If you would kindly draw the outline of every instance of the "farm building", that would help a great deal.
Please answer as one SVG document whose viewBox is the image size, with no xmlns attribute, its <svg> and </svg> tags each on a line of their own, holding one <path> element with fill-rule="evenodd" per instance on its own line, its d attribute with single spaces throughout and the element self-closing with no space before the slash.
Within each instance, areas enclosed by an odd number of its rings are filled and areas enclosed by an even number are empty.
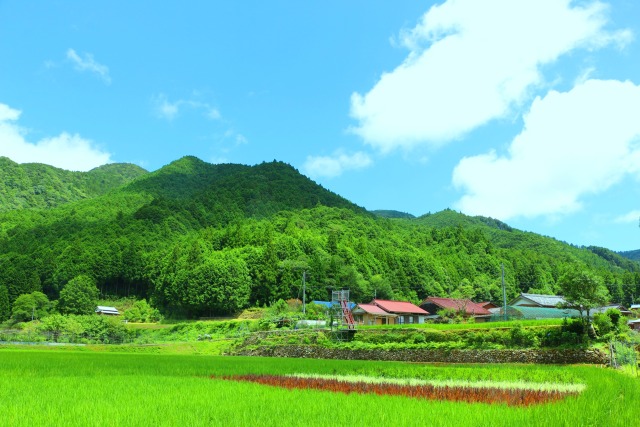
<svg viewBox="0 0 640 427">
<path fill-rule="evenodd" d="M 634 319 L 636 320 L 631 320 L 627 322 L 627 323 L 631 329 L 636 331 L 640 331 L 640 319 Z"/>
<path fill-rule="evenodd" d="M 511 306 L 538 307 L 556 308 L 559 304 L 563 304 L 566 302 L 562 296 L 551 295 L 535 294 L 526 293 L 522 293 L 508 304 Z"/>
<path fill-rule="evenodd" d="M 95 313 L 99 314 L 100 315 L 120 315 L 119 311 L 114 307 L 106 306 L 97 306 Z"/>
<path fill-rule="evenodd" d="M 429 297 L 422 302 L 419 306 L 430 313 L 437 313 L 442 310 L 453 310 L 465 317 L 473 317 L 478 322 L 488 321 L 492 314 L 490 311 L 478 303 L 475 303 L 468 299 L 459 299 L 435 297 Z"/>
</svg>

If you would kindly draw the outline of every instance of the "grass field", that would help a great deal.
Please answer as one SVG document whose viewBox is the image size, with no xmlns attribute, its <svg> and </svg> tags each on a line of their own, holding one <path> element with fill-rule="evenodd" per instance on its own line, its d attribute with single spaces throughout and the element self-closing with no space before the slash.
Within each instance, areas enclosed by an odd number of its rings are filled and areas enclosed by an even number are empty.
<svg viewBox="0 0 640 427">
<path fill-rule="evenodd" d="M 189 426 L 345 426 L 349 425 L 448 426 L 475 425 L 510 426 L 637 426 L 640 406 L 640 380 L 608 369 L 590 366 L 488 365 L 423 365 L 394 362 L 381 362 L 223 357 L 171 354 L 104 353 L 87 350 L 29 350 L 0 347 L 0 426 L 95 426 L 99 425 L 148 426 L 178 425 Z M 412 378 L 429 381 L 546 383 L 551 384 L 584 384 L 584 391 L 558 402 L 522 407 L 512 407 L 501 404 L 465 403 L 420 400 L 397 396 L 381 396 L 366 394 L 347 394 L 313 390 L 292 390 L 246 382 L 227 381 L 210 377 L 250 374 L 362 375 L 386 378 Z"/>
</svg>

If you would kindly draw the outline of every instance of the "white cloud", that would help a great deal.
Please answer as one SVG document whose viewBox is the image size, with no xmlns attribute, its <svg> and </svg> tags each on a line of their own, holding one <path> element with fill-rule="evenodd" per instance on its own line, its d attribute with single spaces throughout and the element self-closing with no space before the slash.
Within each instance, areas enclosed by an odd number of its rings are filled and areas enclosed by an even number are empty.
<svg viewBox="0 0 640 427">
<path fill-rule="evenodd" d="M 372 160 L 368 154 L 361 152 L 357 152 L 351 155 L 338 151 L 331 156 L 308 156 L 303 168 L 307 174 L 313 177 L 335 177 L 340 175 L 347 170 L 353 170 L 365 168 L 372 164 Z"/>
<path fill-rule="evenodd" d="M 564 93 L 551 91 L 543 98 L 535 99 L 528 114 L 524 115 L 524 130 L 513 140 L 507 156 L 499 156 L 494 152 L 462 159 L 453 172 L 453 185 L 467 193 L 457 202 L 457 207 L 468 214 L 482 214 L 505 220 L 515 217 L 532 217 L 544 215 L 563 215 L 582 209 L 581 198 L 587 195 L 600 193 L 617 183 L 626 175 L 640 173 L 640 121 L 637 116 L 640 109 L 640 87 L 630 82 L 589 80 Z"/>
<path fill-rule="evenodd" d="M 205 116 L 212 120 L 217 120 L 221 119 L 221 114 L 218 109 L 211 107 L 208 106 L 205 108 L 207 111 Z"/>
<path fill-rule="evenodd" d="M 157 117 L 170 121 L 176 118 L 180 112 L 182 110 L 186 107 L 194 110 L 198 110 L 202 111 L 205 117 L 212 120 L 220 120 L 222 117 L 220 111 L 216 108 L 207 103 L 203 102 L 186 99 L 180 99 L 173 102 L 169 101 L 166 95 L 161 93 L 153 98 L 154 109 Z"/>
<path fill-rule="evenodd" d="M 168 101 L 167 97 L 163 93 L 153 99 L 155 114 L 156 112 L 157 117 L 170 121 L 174 119 L 178 115 L 180 105 L 180 101 L 172 103 Z"/>
<path fill-rule="evenodd" d="M 76 70 L 81 71 L 89 71 L 98 75 L 106 84 L 110 84 L 111 80 L 108 67 L 95 61 L 92 54 L 85 53 L 83 57 L 77 54 L 75 50 L 70 48 L 68 49 L 66 54 L 67 58 L 73 62 Z"/>
<path fill-rule="evenodd" d="M 540 67 L 577 48 L 598 48 L 611 44 L 624 45 L 632 38 L 629 31 L 608 32 L 603 28 L 607 22 L 607 6 L 595 0 L 574 6 L 570 0 L 515 1 L 511 0 L 451 0 L 430 9 L 415 28 L 401 34 L 402 44 L 411 50 L 404 62 L 391 72 L 385 73 L 371 90 L 364 95 L 353 93 L 351 100 L 351 116 L 359 122 L 352 130 L 368 143 L 384 152 L 399 148 L 410 148 L 422 144 L 437 146 L 460 137 L 491 120 L 506 116 L 512 107 L 528 99 L 535 87 L 543 83 Z"/>
<path fill-rule="evenodd" d="M 8 157 L 19 163 L 42 163 L 69 170 L 76 170 L 85 171 L 104 164 L 111 162 L 110 154 L 101 150 L 91 141 L 83 138 L 77 134 L 71 134 L 64 132 L 57 136 L 40 140 L 36 142 L 30 142 L 25 139 L 26 132 L 16 123 L 22 113 L 4 104 L 0 104 L 0 155 Z"/>
<path fill-rule="evenodd" d="M 8 105 L 0 103 L 0 123 L 8 121 L 17 121 L 21 115 L 21 111 L 10 108 Z"/>
<path fill-rule="evenodd" d="M 640 219 L 640 210 L 636 210 L 632 211 L 627 213 L 628 214 L 621 215 L 615 218 L 614 221 L 616 223 L 626 224 L 633 223 L 638 223 Z"/>
<path fill-rule="evenodd" d="M 231 146 L 235 147 L 239 146 L 244 145 L 249 143 L 248 139 L 243 135 L 237 132 L 232 128 L 225 131 L 221 136 L 217 138 L 219 142 L 227 146 L 227 147 L 222 149 L 227 152 L 232 148 L 228 146 Z"/>
</svg>

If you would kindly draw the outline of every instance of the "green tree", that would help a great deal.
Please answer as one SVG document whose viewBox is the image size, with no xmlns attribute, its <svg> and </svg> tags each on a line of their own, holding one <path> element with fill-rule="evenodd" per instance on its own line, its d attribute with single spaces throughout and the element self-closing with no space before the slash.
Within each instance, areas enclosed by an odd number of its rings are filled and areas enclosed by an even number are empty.
<svg viewBox="0 0 640 427">
<path fill-rule="evenodd" d="M 36 291 L 29 294 L 23 294 L 17 297 L 13 304 L 12 311 L 12 319 L 17 322 L 22 322 L 34 319 L 39 319 L 47 315 L 50 305 L 50 303 L 46 295 L 41 292 Z"/>
<path fill-rule="evenodd" d="M 8 292 L 6 286 L 0 284 L 0 322 L 7 320 L 10 316 L 11 313 L 10 308 L 10 304 Z"/>
<path fill-rule="evenodd" d="M 181 285 L 187 289 L 182 289 L 185 306 L 193 313 L 201 315 L 225 314 L 232 313 L 248 305 L 251 286 L 251 281 L 246 264 L 242 259 L 225 252 L 210 254 L 203 263 L 197 266 L 188 274 L 186 282 Z"/>
<path fill-rule="evenodd" d="M 65 316 L 55 313 L 51 315 L 44 318 L 38 327 L 38 329 L 46 333 L 50 334 L 54 342 L 58 342 L 59 336 L 63 331 L 65 326 L 66 320 Z"/>
<path fill-rule="evenodd" d="M 575 309 L 580 312 L 585 325 L 590 325 L 590 311 L 594 308 L 602 306 L 607 303 L 609 296 L 607 289 L 604 285 L 601 278 L 587 271 L 578 271 L 572 270 L 561 277 L 559 282 L 560 288 L 566 302 L 565 307 Z"/>
<path fill-rule="evenodd" d="M 58 308 L 62 314 L 89 314 L 94 313 L 99 293 L 94 280 L 90 276 L 84 275 L 80 275 L 69 281 L 60 293 Z"/>
</svg>

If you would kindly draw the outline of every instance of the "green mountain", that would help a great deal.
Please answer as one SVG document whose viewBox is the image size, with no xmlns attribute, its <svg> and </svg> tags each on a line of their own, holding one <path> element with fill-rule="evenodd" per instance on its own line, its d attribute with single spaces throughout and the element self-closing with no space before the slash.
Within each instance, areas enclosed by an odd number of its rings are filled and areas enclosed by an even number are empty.
<svg viewBox="0 0 640 427">
<path fill-rule="evenodd" d="M 411 219 L 415 218 L 415 216 L 411 214 L 403 212 L 392 210 L 372 210 L 374 211 L 370 211 L 370 212 L 379 217 L 384 218 L 400 218 Z"/>
<path fill-rule="evenodd" d="M 122 186 L 147 173 L 143 168 L 130 164 L 110 164 L 98 167 L 88 172 L 73 172 L 38 163 L 18 164 L 5 157 L 0 157 L 0 211 L 35 208 L 51 208 L 67 203 L 102 195 L 114 189 Z"/>
<path fill-rule="evenodd" d="M 620 255 L 628 259 L 636 261 L 640 261 L 640 250 L 635 250 L 631 251 L 624 251 L 617 253 Z"/>
<path fill-rule="evenodd" d="M 353 301 L 367 301 L 374 297 L 419 300 L 428 296 L 465 295 L 484 300 L 501 300 L 500 274 L 503 264 L 509 298 L 521 292 L 555 293 L 562 274 L 579 268 L 599 275 L 607 283 L 613 302 L 627 302 L 640 293 L 640 265 L 602 248 L 578 248 L 551 238 L 517 230 L 491 218 L 471 217 L 449 210 L 414 218 L 389 218 L 375 215 L 317 184 L 287 164 L 277 161 L 251 166 L 230 164 L 214 165 L 187 156 L 151 173 L 143 174 L 127 184 L 102 195 L 69 202 L 47 209 L 16 209 L 0 213 L 0 293 L 5 287 L 11 303 L 21 294 L 41 290 L 54 300 L 69 281 L 85 273 L 94 279 L 102 295 L 147 297 L 168 316 L 189 318 L 230 313 L 248 306 L 269 304 L 279 299 L 301 298 L 301 276 L 306 271 L 308 299 L 327 300 L 331 289 L 350 288 Z"/>
<path fill-rule="evenodd" d="M 365 213 L 364 209 L 330 191 L 325 189 L 300 173 L 290 165 L 275 161 L 254 166 L 248 166 L 236 164 L 209 164 L 194 157 L 189 156 L 178 160 L 132 183 L 126 188 L 130 191 L 151 194 L 155 199 L 174 200 L 184 203 L 186 199 L 213 209 L 220 207 L 226 210 L 232 209 L 237 210 L 248 216 L 266 216 L 282 210 L 310 208 L 319 205 L 346 208 Z"/>
</svg>

